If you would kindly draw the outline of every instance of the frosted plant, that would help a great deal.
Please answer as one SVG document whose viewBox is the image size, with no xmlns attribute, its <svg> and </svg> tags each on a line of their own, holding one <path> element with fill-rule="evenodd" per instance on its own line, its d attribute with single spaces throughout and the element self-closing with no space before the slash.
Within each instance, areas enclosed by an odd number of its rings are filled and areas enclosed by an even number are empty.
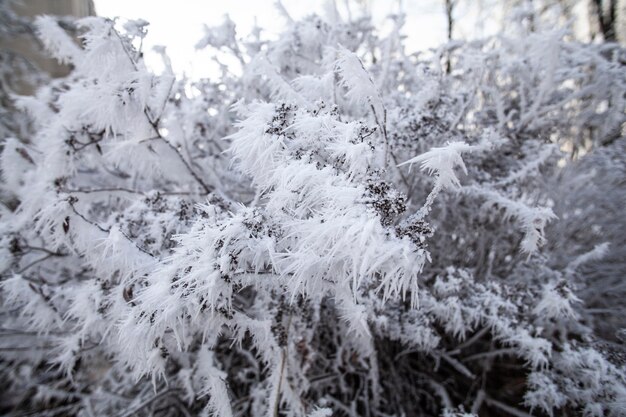
<svg viewBox="0 0 626 417">
<path fill-rule="evenodd" d="M 145 21 L 78 20 L 78 41 L 49 16 L 36 19 L 37 30 L 51 55 L 75 68 L 67 78 L 49 81 L 31 97 L 11 97 L 34 133 L 26 137 L 12 134 L 2 139 L 0 229 L 0 371 L 5 382 L 0 408 L 5 414 L 162 416 L 173 415 L 304 417 L 340 416 L 623 415 L 626 398 L 623 348 L 619 329 L 626 327 L 619 301 L 623 297 L 624 199 L 624 93 L 623 50 L 616 45 L 571 43 L 564 28 L 528 33 L 518 26 L 511 33 L 408 56 L 402 45 L 403 16 L 392 16 L 392 33 L 382 39 L 365 14 L 345 18 L 331 3 L 325 15 L 296 20 L 279 4 L 288 26 L 276 40 L 265 40 L 258 31 L 243 39 L 229 17 L 217 28 L 208 28 L 196 47 L 208 54 L 231 54 L 243 69 L 240 77 L 224 69 L 219 80 L 176 79 L 163 49 L 165 72 L 158 76 L 145 67 L 140 47 L 149 27 Z"/>
</svg>

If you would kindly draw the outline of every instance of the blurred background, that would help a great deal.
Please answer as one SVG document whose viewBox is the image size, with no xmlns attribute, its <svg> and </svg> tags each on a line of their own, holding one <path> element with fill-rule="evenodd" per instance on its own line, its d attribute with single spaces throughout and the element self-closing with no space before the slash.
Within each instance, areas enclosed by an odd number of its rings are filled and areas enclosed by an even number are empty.
<svg viewBox="0 0 626 417">
<path fill-rule="evenodd" d="M 558 20 L 571 29 L 572 36 L 583 42 L 606 41 L 626 42 L 626 0 L 397 0 L 338 0 L 334 1 L 270 0 L 193 1 L 153 0 L 0 0 L 0 64 L 9 65 L 12 70 L 0 80 L 4 90 L 8 88 L 22 94 L 29 93 L 40 80 L 26 80 L 17 76 L 19 68 L 33 64 L 53 77 L 64 76 L 70 70 L 45 56 L 30 24 L 33 17 L 42 14 L 51 14 L 67 19 L 96 15 L 121 20 L 142 18 L 150 23 L 143 48 L 146 64 L 156 72 L 163 71 L 162 58 L 152 49 L 156 46 L 164 46 L 176 74 L 194 79 L 216 75 L 215 62 L 208 51 L 196 49 L 195 45 L 203 37 L 204 25 L 211 27 L 222 23 L 226 15 L 235 23 L 238 37 L 245 38 L 258 26 L 263 29 L 262 36 L 269 39 L 275 38 L 290 18 L 297 19 L 312 13 L 326 15 L 336 8 L 343 18 L 369 13 L 382 34 L 391 27 L 390 17 L 402 13 L 405 17 L 404 31 L 407 53 L 434 48 L 449 41 L 465 40 L 487 36 L 507 27 L 507 20 L 525 13 L 558 15 Z"/>
</svg>

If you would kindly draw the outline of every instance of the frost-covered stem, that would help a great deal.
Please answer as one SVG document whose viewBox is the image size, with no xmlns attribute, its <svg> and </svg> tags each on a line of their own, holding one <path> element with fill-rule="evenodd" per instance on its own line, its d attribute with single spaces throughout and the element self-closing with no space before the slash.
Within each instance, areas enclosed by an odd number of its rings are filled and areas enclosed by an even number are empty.
<svg viewBox="0 0 626 417">
<path fill-rule="evenodd" d="M 43 291 L 40 286 L 35 284 L 29 281 L 28 286 L 28 287 L 42 299 L 54 313 L 58 316 L 59 320 L 63 319 L 59 311 L 56 306 L 52 303 L 52 301 L 50 297 L 43 293 Z"/>
<path fill-rule="evenodd" d="M 370 101 L 370 107 L 374 116 L 375 121 L 381 132 L 385 143 L 384 160 L 384 167 L 387 168 L 388 162 L 389 144 L 386 127 L 386 109 L 383 110 L 384 116 L 383 123 L 381 123 L 374 106 Z"/>
<path fill-rule="evenodd" d="M 471 413 L 477 415 L 485 399 L 486 395 L 485 391 L 482 389 L 480 389 L 477 394 L 472 405 L 471 409 Z"/>
<path fill-rule="evenodd" d="M 137 412 L 163 397 L 179 391 L 179 389 L 169 388 L 145 400 L 132 409 L 120 415 L 119 417 L 129 417 L 136 414 Z"/>
<path fill-rule="evenodd" d="M 327 396 L 326 398 L 331 402 L 332 402 L 334 406 L 341 410 L 347 415 L 351 417 L 358 417 L 358 416 L 353 409 L 349 408 L 343 403 L 335 398 L 331 396 Z"/>
<path fill-rule="evenodd" d="M 450 124 L 448 129 L 448 133 L 451 133 L 458 125 L 465 116 L 470 108 L 471 105 L 474 100 L 475 94 L 476 96 L 477 89 L 475 88 L 472 92 L 471 96 L 468 99 L 464 104 L 463 107 L 452 123 Z"/>
<path fill-rule="evenodd" d="M 441 356 L 444 360 L 460 373 L 467 377 L 471 379 L 475 379 L 476 377 L 468 368 L 459 361 L 453 358 L 447 354 L 442 352 Z"/>
<path fill-rule="evenodd" d="M 73 200 L 68 200 L 69 204 L 74 214 L 80 218 L 87 223 L 95 227 L 104 233 L 109 234 L 112 230 L 109 228 L 105 228 L 99 224 L 90 220 L 87 218 L 75 208 Z M 149 256 L 153 258 L 156 257 L 144 248 L 140 246 L 127 235 L 127 234 L 120 230 L 120 234 L 123 236 L 140 251 Z"/>
<path fill-rule="evenodd" d="M 163 137 L 158 128 L 158 123 L 159 119 L 153 119 L 148 108 L 146 107 L 143 112 L 145 115 L 148 122 L 152 127 L 157 137 L 169 146 L 174 151 L 190 174 L 201 186 L 208 195 L 212 190 L 199 176 L 191 167 L 187 161 L 177 148 L 170 143 L 167 139 Z M 111 28 L 119 40 L 121 46 L 133 67 L 136 71 L 138 69 L 135 61 L 130 54 L 125 45 L 119 33 L 112 26 Z M 163 104 L 162 112 L 167 102 L 167 96 L 168 96 L 173 84 L 173 79 Z"/>
<path fill-rule="evenodd" d="M 145 193 L 141 191 L 134 190 L 122 187 L 107 187 L 103 188 L 83 189 L 63 189 L 62 192 L 70 194 L 88 194 L 104 192 L 120 192 L 132 194 L 145 195 Z"/>
<path fill-rule="evenodd" d="M 279 377 L 276 393 L 276 397 L 274 403 L 274 409 L 272 415 L 274 417 L 278 417 L 279 408 L 280 402 L 281 389 L 284 371 L 286 359 L 286 349 L 281 349 L 281 357 Z"/>
<path fill-rule="evenodd" d="M 163 114 L 164 111 L 167 104 L 168 98 L 170 94 L 175 81 L 175 78 L 172 76 L 171 80 L 168 87 L 167 92 L 164 96 L 164 99 L 160 109 L 158 113 L 158 116 L 156 116 L 156 120 L 159 120 Z"/>
<path fill-rule="evenodd" d="M 67 256 L 66 254 L 60 253 L 56 254 L 54 253 L 50 253 L 46 255 L 31 262 L 27 265 L 19 270 L 17 273 L 20 274 L 24 272 L 33 266 L 42 262 L 43 262 L 48 259 L 55 256 L 61 257 L 63 256 Z M 8 266 L 8 267 L 1 271 L 0 270 L 0 275 L 3 275 L 9 271 L 12 267 L 13 266 Z"/>
<path fill-rule="evenodd" d="M 439 396 L 443 404 L 443 408 L 453 409 L 453 405 L 449 394 L 444 386 L 432 379 L 428 379 L 427 382 L 433 389 L 436 395 Z"/>
<path fill-rule="evenodd" d="M 399 162 L 392 149 L 390 149 L 390 154 L 397 172 L 405 186 L 407 191 L 406 192 L 407 200 L 409 200 L 413 191 L 413 184 L 409 184 L 408 180 L 402 172 L 402 170 L 398 168 Z"/>
<path fill-rule="evenodd" d="M 524 114 L 519 123 L 518 131 L 519 131 L 539 118 L 540 112 L 542 105 L 544 109 L 549 106 L 543 106 L 547 95 L 549 95 L 552 90 L 558 56 L 558 50 L 554 41 L 549 41 L 547 47 L 552 54 L 547 58 L 546 68 L 545 66 L 546 73 L 542 77 L 541 83 L 538 88 L 539 90 L 528 112 Z"/>
<path fill-rule="evenodd" d="M 239 61 L 243 69 L 246 65 L 247 64 L 244 59 L 240 48 L 239 47 L 239 46 L 236 42 L 234 48 L 229 48 L 233 53 L 235 56 Z"/>
<path fill-rule="evenodd" d="M 500 349 L 487 352 L 478 353 L 465 358 L 463 359 L 467 361 L 472 361 L 486 358 L 495 357 L 503 355 L 514 354 L 517 352 L 516 349 L 510 348 Z"/>
<path fill-rule="evenodd" d="M 38 259 L 33 261 L 18 271 L 18 274 L 20 274 L 24 272 L 33 266 L 42 262 L 54 256 L 56 256 L 52 254 L 48 254 Z M 2 272 L 4 273 L 6 270 Z"/>
<path fill-rule="evenodd" d="M 485 397 L 485 402 L 489 405 L 493 406 L 506 412 L 516 417 L 532 417 L 531 415 L 522 411 L 518 409 L 507 405 L 501 402 L 486 396 Z"/>
<path fill-rule="evenodd" d="M 383 105 L 383 121 L 381 124 L 377 114 L 374 106 L 370 101 L 370 107 L 374 116 L 377 125 L 382 133 L 385 144 L 384 159 L 384 167 L 387 168 L 389 160 L 389 155 L 393 160 L 394 164 L 397 168 L 398 164 L 398 160 L 390 147 L 387 130 L 387 110 Z M 407 194 L 411 193 L 411 187 L 408 182 L 401 170 L 396 168 L 397 171 L 407 189 Z"/>
<path fill-rule="evenodd" d="M 291 326 L 292 314 L 289 314 L 287 323 L 285 331 L 286 331 L 286 344 L 285 348 L 281 349 L 281 361 L 280 366 L 279 379 L 277 385 L 276 396 L 274 404 L 273 417 L 278 417 L 280 401 L 282 383 L 284 376 L 284 372 L 288 353 L 289 339 L 290 328 Z"/>
<path fill-rule="evenodd" d="M 144 109 L 144 113 L 158 138 L 166 144 L 169 148 L 173 150 L 185 167 L 189 173 L 204 190 L 206 194 L 209 194 L 212 190 L 200 177 L 197 173 L 193 170 L 188 162 L 176 147 L 164 137 L 160 134 L 158 127 L 158 122 L 152 120 L 148 112 L 148 108 Z"/>
<path fill-rule="evenodd" d="M 278 12 L 282 17 L 286 19 L 287 23 L 291 25 L 295 23 L 294 19 L 292 17 L 287 10 L 282 2 L 283 1 L 278 0 L 275 2 L 275 6 Z"/>
<path fill-rule="evenodd" d="M 35 251 L 39 251 L 47 253 L 54 256 L 66 256 L 67 254 L 61 252 L 53 251 L 49 249 L 42 247 L 33 246 L 29 245 L 26 245 L 21 247 Z"/>
<path fill-rule="evenodd" d="M 118 31 L 114 28 L 114 22 L 110 20 L 110 28 L 111 30 L 115 35 L 118 39 L 121 47 L 135 71 L 138 71 L 138 69 L 136 61 L 135 61 L 126 47 L 122 38 Z"/>
<path fill-rule="evenodd" d="M 436 182 L 436 183 L 432 190 L 427 197 L 426 201 L 420 210 L 417 212 L 416 216 L 417 220 L 425 218 L 430 212 L 435 199 L 443 188 L 441 182 Z"/>
<path fill-rule="evenodd" d="M 60 191 L 70 194 L 84 194 L 107 193 L 113 193 L 118 192 L 123 193 L 134 194 L 144 196 L 146 195 L 146 192 L 122 187 L 107 187 L 103 188 L 83 189 L 64 189 Z M 184 195 L 186 196 L 196 194 L 190 191 L 166 191 L 160 190 L 157 192 L 161 195 Z"/>
<path fill-rule="evenodd" d="M 483 328 L 463 343 L 457 346 L 454 352 L 460 352 L 461 350 L 466 348 L 470 346 L 477 341 L 489 331 L 489 327 L 483 327 Z M 452 351 L 447 353 L 452 354 Z"/>
</svg>

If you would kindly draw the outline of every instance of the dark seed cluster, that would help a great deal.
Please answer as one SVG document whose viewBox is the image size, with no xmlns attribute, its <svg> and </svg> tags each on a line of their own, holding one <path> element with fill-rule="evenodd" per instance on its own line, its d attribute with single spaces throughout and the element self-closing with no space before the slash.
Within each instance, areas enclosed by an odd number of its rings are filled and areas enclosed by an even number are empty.
<svg viewBox="0 0 626 417">
<path fill-rule="evenodd" d="M 368 200 L 368 204 L 373 207 L 380 217 L 381 223 L 385 226 L 390 226 L 398 216 L 406 211 L 406 200 L 404 195 L 391 187 L 387 182 L 371 177 L 366 181 L 366 194 L 365 196 Z"/>
</svg>

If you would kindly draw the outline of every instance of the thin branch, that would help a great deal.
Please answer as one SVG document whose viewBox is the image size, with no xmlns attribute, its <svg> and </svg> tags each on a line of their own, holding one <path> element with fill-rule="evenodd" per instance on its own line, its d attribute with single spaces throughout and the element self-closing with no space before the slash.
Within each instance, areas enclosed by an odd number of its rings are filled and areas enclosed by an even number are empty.
<svg viewBox="0 0 626 417">
<path fill-rule="evenodd" d="M 485 396 L 485 401 L 487 404 L 504 411 L 513 416 L 518 417 L 532 417 L 531 415 L 523 411 L 513 407 L 507 405 L 501 402 L 491 398 Z"/>
<path fill-rule="evenodd" d="M 175 146 L 161 135 L 158 131 L 158 128 L 155 122 L 150 122 L 154 129 L 159 135 L 159 138 L 177 155 L 180 160 L 184 165 L 186 169 L 189 173 L 195 180 L 204 190 L 206 194 L 212 193 L 212 188 L 205 183 L 200 177 L 192 168 L 189 163 Z"/>
<path fill-rule="evenodd" d="M 374 116 L 375 122 L 379 128 L 382 134 L 385 143 L 384 162 L 384 167 L 386 168 L 388 164 L 389 144 L 387 132 L 385 124 L 386 124 L 386 109 L 384 109 L 384 124 L 380 121 L 374 106 L 370 99 L 370 107 Z"/>
<path fill-rule="evenodd" d="M 453 405 L 450 396 L 447 391 L 445 387 L 441 384 L 432 379 L 430 379 L 425 382 L 434 389 L 434 394 L 440 397 L 443 404 L 443 408 L 453 409 Z"/>
<path fill-rule="evenodd" d="M 60 257 L 67 256 L 68 254 L 56 251 L 53 251 L 49 249 L 42 247 L 32 246 L 27 244 L 27 245 L 21 247 L 32 250 L 44 252 L 53 256 L 57 256 Z"/>
<path fill-rule="evenodd" d="M 471 379 L 475 379 L 476 377 L 468 368 L 459 361 L 453 358 L 444 352 L 441 356 L 443 359 L 455 369 L 463 375 Z"/>
<path fill-rule="evenodd" d="M 88 194 L 92 193 L 109 192 L 122 192 L 136 194 L 145 195 L 145 193 L 141 191 L 135 190 L 130 189 L 122 187 L 104 187 L 106 188 L 90 189 L 64 189 L 60 191 L 70 194 L 71 193 Z"/>
<path fill-rule="evenodd" d="M 158 124 L 159 119 L 153 119 L 147 106 L 142 110 L 148 122 L 152 127 L 158 139 L 162 140 L 165 143 L 174 151 L 192 177 L 197 181 L 208 195 L 212 190 L 200 177 L 192 168 L 184 157 L 176 147 L 170 143 L 167 139 L 163 137 L 159 131 Z M 121 46 L 135 70 L 138 70 L 137 65 L 127 49 L 121 36 L 113 26 L 111 26 L 111 30 L 115 33 L 120 42 Z M 161 113 L 164 109 L 165 105 L 161 111 Z"/>
<path fill-rule="evenodd" d="M 514 354 L 518 351 L 512 348 L 508 348 L 506 349 L 501 349 L 485 352 L 475 354 L 462 359 L 466 361 L 471 361 L 504 355 Z"/>
<path fill-rule="evenodd" d="M 135 407 L 131 409 L 120 415 L 120 417 L 129 417 L 135 415 L 142 409 L 146 407 L 163 397 L 166 397 L 180 390 L 171 388 L 160 392 L 149 398 L 145 400 Z"/>
<path fill-rule="evenodd" d="M 289 336 L 291 324 L 292 316 L 290 313 L 288 320 L 286 328 L 287 338 L 286 347 L 281 350 L 281 361 L 279 378 L 277 390 L 277 397 L 275 400 L 275 404 L 273 414 L 274 417 L 278 417 L 279 408 L 281 391 L 282 382 L 284 377 L 284 372 L 288 350 L 289 342 Z"/>
<path fill-rule="evenodd" d="M 97 228 L 101 231 L 105 233 L 109 234 L 111 230 L 110 228 L 105 228 L 97 223 L 86 218 L 84 215 L 77 211 L 72 200 L 69 200 L 69 204 L 73 212 L 79 217 L 87 223 Z M 144 248 L 140 246 L 134 241 L 125 233 L 123 231 L 119 230 L 122 235 L 139 250 L 153 258 L 156 256 Z"/>
<path fill-rule="evenodd" d="M 46 255 L 33 261 L 24 267 L 20 269 L 17 273 L 20 274 L 24 273 L 27 270 L 35 265 L 40 263 L 56 255 L 52 254 L 48 254 Z"/>
<path fill-rule="evenodd" d="M 472 414 L 477 415 L 485 399 L 486 395 L 485 391 L 482 389 L 480 389 L 477 394 L 472 404 L 471 411 Z"/>
<path fill-rule="evenodd" d="M 463 349 L 468 347 L 473 344 L 481 338 L 489 331 L 489 327 L 484 327 L 470 338 L 468 339 L 463 343 L 457 346 L 454 352 L 459 352 Z M 453 353 L 449 352 L 447 353 L 451 354 Z"/>
</svg>

